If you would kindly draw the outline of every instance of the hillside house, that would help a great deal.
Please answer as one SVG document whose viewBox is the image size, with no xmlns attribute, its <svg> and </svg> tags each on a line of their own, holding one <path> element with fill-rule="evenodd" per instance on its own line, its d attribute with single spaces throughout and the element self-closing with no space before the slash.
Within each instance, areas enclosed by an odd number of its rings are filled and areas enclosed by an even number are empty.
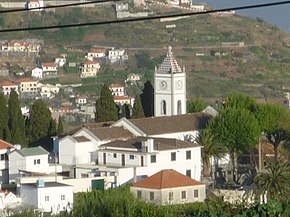
<svg viewBox="0 0 290 217">
<path fill-rule="evenodd" d="M 5 95 L 10 95 L 12 88 L 17 94 L 19 93 L 18 89 L 18 85 L 16 83 L 9 81 L 5 81 L 0 84 L 1 90 L 1 92 Z"/>
<path fill-rule="evenodd" d="M 106 51 L 104 50 L 99 49 L 95 49 L 90 51 L 89 51 L 86 56 L 87 59 L 91 61 L 93 61 L 93 60 L 106 57 Z"/>
<path fill-rule="evenodd" d="M 115 84 L 111 84 L 109 87 L 109 88 L 111 91 L 113 96 L 125 96 L 125 87 L 119 84 L 113 83 Z"/>
<path fill-rule="evenodd" d="M 98 70 L 99 72 L 100 66 L 99 62 L 95 61 L 87 61 L 83 63 L 80 66 L 80 77 L 83 78 L 92 77 L 96 77 Z"/>
<path fill-rule="evenodd" d="M 122 105 L 126 104 L 131 106 L 132 108 L 134 105 L 135 99 L 134 97 L 126 96 L 114 96 L 114 98 L 113 98 L 115 103 L 118 105 Z"/>
<path fill-rule="evenodd" d="M 43 0 L 28 0 L 27 4 L 26 5 L 27 8 L 31 11 L 43 11 L 44 9 L 40 7 L 44 7 L 44 3 Z"/>
<path fill-rule="evenodd" d="M 133 73 L 131 73 L 127 75 L 127 80 L 126 78 L 125 82 L 136 82 L 141 80 L 141 75 Z"/>
<path fill-rule="evenodd" d="M 124 49 L 118 49 L 112 48 L 112 49 L 108 51 L 108 58 L 111 64 L 112 63 L 122 63 L 128 60 L 128 56 Z"/>
<path fill-rule="evenodd" d="M 8 161 L 8 156 L 10 152 L 14 150 L 14 146 L 13 145 L 8 143 L 3 140 L 0 139 L 0 183 L 7 184 L 9 182 L 9 178 Z"/>
<path fill-rule="evenodd" d="M 59 88 L 60 90 L 59 86 L 55 85 L 47 84 L 43 84 L 39 83 L 38 86 L 39 92 L 42 99 L 49 99 L 55 97 L 55 95 L 59 93 Z"/>
<path fill-rule="evenodd" d="M 55 63 L 51 62 L 47 63 L 42 63 L 42 66 L 43 74 L 48 75 L 53 74 L 57 74 L 57 65 Z"/>
<path fill-rule="evenodd" d="M 33 69 L 32 70 L 31 76 L 36 79 L 42 79 L 43 77 L 43 70 L 41 68 L 37 67 Z"/>
<path fill-rule="evenodd" d="M 59 58 L 55 58 L 54 63 L 57 67 L 63 67 L 66 63 L 66 58 L 64 57 L 57 57 Z"/>
<path fill-rule="evenodd" d="M 21 78 L 15 81 L 19 86 L 19 92 L 21 97 L 26 98 L 34 98 L 38 96 L 39 95 L 37 86 L 38 82 L 38 81 L 30 79 L 31 78 Z"/>
<path fill-rule="evenodd" d="M 38 44 L 25 42 L 23 41 L 10 41 L 3 43 L 1 46 L 1 51 L 14 52 L 39 52 L 40 48 L 40 45 Z"/>
<path fill-rule="evenodd" d="M 71 211 L 73 204 L 73 186 L 60 183 L 56 182 L 46 182 L 40 178 L 36 183 L 32 184 L 21 184 L 20 195 L 22 198 L 22 206 L 24 207 L 41 210 L 43 212 L 47 212 L 55 215 L 61 212 L 66 211 Z"/>
<path fill-rule="evenodd" d="M 136 198 L 145 200 L 145 201 L 153 203 L 160 205 L 179 204 L 198 202 L 204 202 L 206 195 L 206 184 L 202 183 L 171 169 L 167 170 L 163 170 L 141 181 L 132 184 L 130 190 Z"/>
</svg>

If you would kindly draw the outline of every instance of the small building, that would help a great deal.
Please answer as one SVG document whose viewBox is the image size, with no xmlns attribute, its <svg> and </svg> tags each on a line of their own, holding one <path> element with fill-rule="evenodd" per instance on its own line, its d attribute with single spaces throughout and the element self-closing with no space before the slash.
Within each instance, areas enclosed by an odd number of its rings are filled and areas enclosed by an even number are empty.
<svg viewBox="0 0 290 217">
<path fill-rule="evenodd" d="M 83 78 L 92 77 L 96 77 L 98 70 L 99 72 L 100 66 L 99 62 L 95 61 L 87 61 L 83 63 L 82 63 L 80 67 L 80 77 Z"/>
<path fill-rule="evenodd" d="M 20 96 L 24 98 L 34 98 L 39 95 L 38 93 L 38 89 L 37 87 L 38 81 L 33 80 L 29 78 L 21 78 L 15 81 L 19 86 L 19 88 Z"/>
<path fill-rule="evenodd" d="M 16 83 L 9 81 L 5 81 L 0 84 L 1 92 L 5 95 L 10 95 L 12 89 L 14 89 L 18 95 L 18 85 Z"/>
<path fill-rule="evenodd" d="M 98 49 L 94 49 L 94 50 L 89 51 L 87 54 L 86 58 L 91 61 L 95 60 L 93 59 L 103 58 L 107 55 L 106 54 L 105 50 Z"/>
<path fill-rule="evenodd" d="M 87 97 L 83 96 L 77 96 L 75 99 L 76 104 L 80 106 L 87 104 Z"/>
<path fill-rule="evenodd" d="M 30 11 L 42 11 L 45 9 L 39 7 L 44 7 L 44 3 L 43 0 L 29 0 L 26 5 L 29 10 L 30 8 Z"/>
<path fill-rule="evenodd" d="M 130 187 L 130 191 L 133 193 L 136 198 L 140 199 L 160 205 L 175 204 L 180 204 L 198 202 L 203 202 L 206 198 L 206 185 L 203 183 L 195 180 L 176 171 L 172 169 L 163 170 L 141 181 L 135 183 Z"/>
<path fill-rule="evenodd" d="M 114 102 L 119 105 L 123 105 L 126 104 L 131 106 L 132 107 L 134 106 L 135 98 L 130 96 L 114 96 Z"/>
<path fill-rule="evenodd" d="M 108 51 L 108 58 L 111 64 L 112 63 L 122 63 L 128 60 L 128 56 L 125 51 L 124 49 L 118 49 L 112 48 L 112 49 Z"/>
<path fill-rule="evenodd" d="M 133 73 L 131 73 L 127 75 L 126 83 L 127 82 L 136 82 L 141 80 L 141 75 Z"/>
<path fill-rule="evenodd" d="M 48 174 L 51 170 L 52 171 L 48 163 L 48 152 L 43 148 L 39 146 L 38 147 L 19 149 L 14 150 L 14 151 L 9 154 L 9 182 L 14 182 L 16 177 L 20 177 L 21 176 L 20 171 L 24 173 L 44 173 Z"/>
<path fill-rule="evenodd" d="M 43 70 L 41 68 L 37 67 L 33 69 L 31 75 L 32 77 L 38 79 L 42 79 L 43 77 Z"/>
<path fill-rule="evenodd" d="M 49 84 L 43 84 L 39 83 L 38 88 L 39 88 L 39 92 L 41 96 L 42 99 L 48 99 L 52 98 L 57 94 L 59 93 L 59 89 L 61 89 L 57 86 Z"/>
<path fill-rule="evenodd" d="M 73 204 L 73 186 L 60 183 L 56 182 L 46 182 L 40 178 L 36 183 L 30 184 L 22 184 L 20 190 L 20 195 L 22 198 L 22 206 L 24 207 L 38 209 L 43 212 L 49 212 L 52 214 L 58 214 L 63 211 L 71 211 Z"/>
<path fill-rule="evenodd" d="M 111 91 L 113 96 L 124 96 L 125 94 L 125 90 L 124 86 L 123 86 L 119 84 L 114 84 L 116 83 L 112 84 L 109 86 L 109 88 Z"/>
<path fill-rule="evenodd" d="M 12 144 L 8 143 L 3 140 L 0 139 L 0 183 L 5 184 L 7 184 L 9 181 L 8 163 L 8 155 L 14 148 L 14 146 Z"/>
<path fill-rule="evenodd" d="M 55 63 L 51 62 L 49 63 L 43 63 L 42 66 L 43 73 L 46 75 L 53 74 L 57 74 L 57 65 Z"/>
<path fill-rule="evenodd" d="M 55 65 L 59 67 L 63 67 L 66 63 L 66 58 L 64 57 L 57 57 L 59 58 L 55 58 L 54 63 Z"/>
</svg>

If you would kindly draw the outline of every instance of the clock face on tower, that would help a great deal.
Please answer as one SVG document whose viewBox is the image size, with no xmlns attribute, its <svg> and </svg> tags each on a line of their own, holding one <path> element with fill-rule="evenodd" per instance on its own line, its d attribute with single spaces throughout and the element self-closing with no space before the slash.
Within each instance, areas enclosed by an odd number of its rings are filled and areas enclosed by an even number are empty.
<svg viewBox="0 0 290 217">
<path fill-rule="evenodd" d="M 167 82 L 164 80 L 160 81 L 160 85 L 159 83 L 161 89 L 164 90 L 167 88 Z"/>
<path fill-rule="evenodd" d="M 176 83 L 176 89 L 178 90 L 182 89 L 183 85 L 182 81 L 180 80 L 179 79 Z"/>
</svg>

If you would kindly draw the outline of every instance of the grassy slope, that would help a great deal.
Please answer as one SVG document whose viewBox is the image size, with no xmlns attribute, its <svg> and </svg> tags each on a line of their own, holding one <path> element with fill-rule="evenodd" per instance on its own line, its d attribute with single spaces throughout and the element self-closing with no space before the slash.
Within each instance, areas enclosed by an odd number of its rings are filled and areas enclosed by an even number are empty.
<svg viewBox="0 0 290 217">
<path fill-rule="evenodd" d="M 128 48 L 159 48 L 159 50 L 148 51 L 154 60 L 160 56 L 166 53 L 165 47 L 169 45 L 173 46 L 174 53 L 179 63 L 186 67 L 188 82 L 188 96 L 197 96 L 218 97 L 226 95 L 233 91 L 242 91 L 257 96 L 273 96 L 278 95 L 282 85 L 286 85 L 290 82 L 289 69 L 290 65 L 289 48 L 287 44 L 289 35 L 262 21 L 238 16 L 224 17 L 218 17 L 210 15 L 200 15 L 176 21 L 163 23 L 156 21 L 152 21 L 96 26 L 67 29 L 60 29 L 49 31 L 39 31 L 20 33 L 11 33 L 3 35 L 3 39 L 12 39 L 30 37 L 44 39 L 45 43 L 43 57 L 47 59 L 52 58 L 50 53 L 61 52 L 68 52 L 62 48 L 65 44 L 79 47 L 82 51 L 76 55 L 72 51 L 70 55 L 80 60 L 87 50 L 94 45 L 113 46 Z M 114 14 L 111 6 L 106 8 L 61 10 L 55 13 L 47 12 L 42 15 L 36 14 L 16 14 L 12 18 L 10 14 L 0 17 L 4 26 L 26 26 L 51 25 L 114 19 Z M 97 80 L 92 83 L 88 83 L 83 92 L 93 89 L 95 93 L 94 85 L 110 81 L 122 81 L 124 76 L 137 67 L 133 63 L 128 67 L 120 68 L 126 72 L 120 72 L 119 68 L 114 66 L 101 72 Z M 246 46 L 241 48 L 225 48 L 221 47 L 222 42 L 236 42 L 243 41 Z M 215 51 L 228 54 L 224 56 L 208 56 Z M 132 60 L 135 53 L 140 51 L 132 51 L 128 50 L 129 56 Z M 164 28 L 169 24 L 176 24 L 176 28 L 170 29 Z M 62 79 L 66 80 L 70 77 L 77 77 L 66 73 Z M 165 12 L 155 8 L 156 15 Z M 205 56 L 199 57 L 194 54 L 203 52 Z M 166 13 L 176 12 L 167 9 Z M 115 70 L 119 71 L 117 75 Z"/>
</svg>

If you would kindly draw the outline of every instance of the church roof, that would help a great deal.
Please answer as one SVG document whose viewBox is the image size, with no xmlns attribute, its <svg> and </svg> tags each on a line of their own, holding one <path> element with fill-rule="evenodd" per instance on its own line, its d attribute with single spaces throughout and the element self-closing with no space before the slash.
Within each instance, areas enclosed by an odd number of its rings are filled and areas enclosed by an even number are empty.
<svg viewBox="0 0 290 217">
<path fill-rule="evenodd" d="M 169 46 L 168 49 L 167 55 L 157 71 L 157 73 L 165 74 L 178 73 L 182 73 L 182 71 L 173 55 L 172 48 L 173 47 Z"/>
</svg>

